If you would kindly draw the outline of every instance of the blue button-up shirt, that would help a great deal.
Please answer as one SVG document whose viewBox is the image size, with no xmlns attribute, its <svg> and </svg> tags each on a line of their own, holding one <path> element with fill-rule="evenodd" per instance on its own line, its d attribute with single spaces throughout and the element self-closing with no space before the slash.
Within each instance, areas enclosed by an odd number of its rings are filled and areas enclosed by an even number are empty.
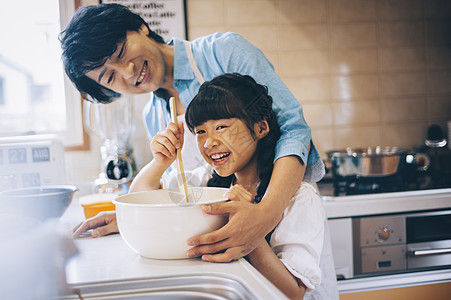
<svg viewBox="0 0 451 300">
<path fill-rule="evenodd" d="M 282 157 L 292 155 L 298 156 L 307 167 L 304 180 L 310 182 L 315 182 L 320 180 L 324 174 L 324 165 L 311 138 L 311 131 L 304 118 L 302 107 L 276 73 L 273 66 L 259 49 L 250 43 L 238 34 L 234 33 L 216 33 L 193 40 L 191 46 L 195 61 L 206 82 L 224 73 L 238 73 L 251 76 L 259 83 L 268 87 L 268 91 L 273 99 L 273 108 L 276 113 L 281 130 L 281 136 L 276 146 L 275 153 L 275 160 Z M 185 50 L 184 41 L 174 38 L 170 42 L 174 47 L 174 88 L 178 91 L 181 102 L 186 108 L 198 91 L 201 85 L 196 78 L 190 64 Z M 151 98 L 144 111 L 144 117 L 149 137 L 155 136 L 159 130 L 164 129 L 170 121 L 170 117 L 165 100 L 152 93 Z M 308 146 L 312 141 L 310 151 L 308 154 Z"/>
</svg>

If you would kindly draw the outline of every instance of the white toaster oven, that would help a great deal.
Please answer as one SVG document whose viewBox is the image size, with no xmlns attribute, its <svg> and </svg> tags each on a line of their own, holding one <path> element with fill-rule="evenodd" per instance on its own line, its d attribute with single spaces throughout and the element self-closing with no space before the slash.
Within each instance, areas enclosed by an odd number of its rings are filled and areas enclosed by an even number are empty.
<svg viewBox="0 0 451 300">
<path fill-rule="evenodd" d="M 65 184 L 66 177 L 65 170 L 64 145 L 55 135 L 28 135 L 26 136 L 0 137 L 0 191 L 5 190 L 25 187 L 58 184 Z"/>
</svg>

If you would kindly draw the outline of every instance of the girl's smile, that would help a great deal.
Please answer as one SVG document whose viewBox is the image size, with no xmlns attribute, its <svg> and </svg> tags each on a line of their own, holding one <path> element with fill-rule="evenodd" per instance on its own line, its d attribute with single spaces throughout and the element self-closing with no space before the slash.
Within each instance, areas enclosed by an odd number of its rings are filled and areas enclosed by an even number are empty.
<svg viewBox="0 0 451 300">
<path fill-rule="evenodd" d="M 257 156 L 256 152 L 257 148 L 258 140 L 265 136 L 269 129 L 260 130 L 268 127 L 261 124 L 255 124 L 254 135 L 240 118 L 228 118 L 230 119 L 209 120 L 196 127 L 194 131 L 196 135 L 199 149 L 206 161 L 213 166 L 218 175 L 225 177 L 235 174 L 238 182 L 244 183 L 248 179 L 257 177 Z M 262 122 L 267 125 L 266 121 Z"/>
<path fill-rule="evenodd" d="M 221 165 L 226 164 L 230 157 L 231 152 L 223 152 L 221 153 L 217 153 L 210 155 L 210 156 L 212 160 L 213 165 Z"/>
<path fill-rule="evenodd" d="M 256 169 L 256 164 L 254 160 L 257 145 L 257 141 L 251 134 L 249 130 L 242 120 L 235 118 L 230 119 L 210 120 L 195 128 L 199 150 L 206 161 L 214 167 L 217 173 L 221 176 L 226 177 L 234 173 L 241 172 L 250 169 Z"/>
</svg>

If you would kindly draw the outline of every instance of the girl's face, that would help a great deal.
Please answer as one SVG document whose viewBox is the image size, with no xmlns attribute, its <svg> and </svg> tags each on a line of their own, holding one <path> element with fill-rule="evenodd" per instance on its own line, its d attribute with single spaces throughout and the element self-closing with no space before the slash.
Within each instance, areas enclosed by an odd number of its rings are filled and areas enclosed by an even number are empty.
<svg viewBox="0 0 451 300">
<path fill-rule="evenodd" d="M 252 136 L 250 131 L 243 121 L 237 118 L 229 118 L 231 119 L 210 120 L 195 128 L 195 132 L 199 149 L 206 161 L 213 166 L 218 174 L 223 177 L 236 173 L 248 171 L 252 171 L 257 169 L 256 156 L 257 143 L 259 139 L 265 135 L 261 135 L 261 130 L 256 130 L 256 137 Z"/>
<path fill-rule="evenodd" d="M 104 65 L 99 68 L 89 71 L 86 75 L 101 85 L 114 91 L 119 93 L 138 94 L 147 93 L 158 89 L 165 86 L 169 72 L 172 79 L 172 70 L 168 70 L 165 62 L 165 55 L 169 49 L 167 45 L 158 43 L 147 36 L 149 30 L 143 25 L 138 32 L 132 31 L 128 31 L 124 42 L 119 44 L 115 53 L 108 59 Z M 172 81 L 169 85 L 172 86 Z"/>
</svg>

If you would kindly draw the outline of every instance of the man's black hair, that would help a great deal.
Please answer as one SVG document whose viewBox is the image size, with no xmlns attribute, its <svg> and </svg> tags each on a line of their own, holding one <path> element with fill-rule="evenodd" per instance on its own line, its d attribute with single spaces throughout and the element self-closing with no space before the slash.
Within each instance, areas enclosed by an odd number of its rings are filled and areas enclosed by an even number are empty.
<svg viewBox="0 0 451 300">
<path fill-rule="evenodd" d="M 86 73 L 104 65 L 108 58 L 110 58 L 116 50 L 119 44 L 125 40 L 127 31 L 138 31 L 143 24 L 149 29 L 149 37 L 159 43 L 165 43 L 162 37 L 151 30 L 146 22 L 138 15 L 129 10 L 127 7 L 117 4 L 101 4 L 94 6 L 85 6 L 78 9 L 73 16 L 65 29 L 59 34 L 62 50 L 62 59 L 65 71 L 68 76 L 85 99 L 96 102 L 103 103 L 108 103 L 120 96 L 120 94 L 102 86 L 95 81 L 87 77 Z"/>
</svg>

